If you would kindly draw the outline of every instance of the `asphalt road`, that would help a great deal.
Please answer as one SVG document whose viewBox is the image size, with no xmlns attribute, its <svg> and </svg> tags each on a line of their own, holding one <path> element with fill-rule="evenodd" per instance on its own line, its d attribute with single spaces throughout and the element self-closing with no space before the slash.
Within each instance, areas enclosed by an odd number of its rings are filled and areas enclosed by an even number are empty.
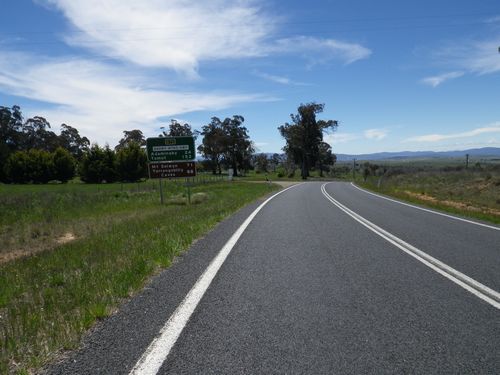
<svg viewBox="0 0 500 375">
<path fill-rule="evenodd" d="M 159 370 L 158 374 L 379 374 L 383 373 L 442 374 L 500 374 L 500 310 L 418 260 L 359 223 L 328 200 L 321 191 L 321 183 L 307 183 L 289 189 L 268 202 L 244 231 L 207 290 Z M 52 374 L 128 374 L 215 256 L 245 219 L 258 206 L 259 202 L 240 211 L 198 242 L 170 268 L 155 278 L 145 291 L 121 308 L 117 314 L 101 323 L 86 337 L 82 348 L 45 371 Z M 391 202 L 363 192 L 346 183 L 335 182 L 325 185 L 326 192 L 339 202 L 371 222 L 460 272 L 496 291 L 500 290 L 500 231 L 455 220 Z"/>
</svg>

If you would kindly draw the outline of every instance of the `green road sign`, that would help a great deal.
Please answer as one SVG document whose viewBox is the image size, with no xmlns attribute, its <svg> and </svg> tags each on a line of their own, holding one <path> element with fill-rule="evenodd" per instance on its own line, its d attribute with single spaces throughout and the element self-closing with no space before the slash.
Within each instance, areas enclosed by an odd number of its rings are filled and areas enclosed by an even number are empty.
<svg viewBox="0 0 500 375">
<path fill-rule="evenodd" d="M 150 178 L 154 179 L 161 178 L 168 178 L 191 177 L 196 177 L 196 168 L 194 162 L 154 162 L 148 164 L 149 174 Z"/>
<path fill-rule="evenodd" d="M 194 138 L 189 136 L 183 136 L 181 137 L 167 137 L 149 138 L 146 140 L 147 154 L 149 162 L 182 161 L 194 160 L 196 156 Z"/>
</svg>

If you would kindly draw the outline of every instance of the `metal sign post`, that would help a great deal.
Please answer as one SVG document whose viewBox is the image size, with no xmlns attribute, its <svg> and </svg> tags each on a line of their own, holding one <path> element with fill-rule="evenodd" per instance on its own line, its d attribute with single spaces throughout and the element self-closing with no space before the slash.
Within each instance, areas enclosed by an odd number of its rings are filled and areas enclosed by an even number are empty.
<svg viewBox="0 0 500 375">
<path fill-rule="evenodd" d="M 160 193 L 160 197 L 161 203 L 163 206 L 164 202 L 163 188 L 162 185 L 162 180 L 160 177 L 159 181 Z"/>
<path fill-rule="evenodd" d="M 162 183 L 162 178 L 186 178 L 186 185 L 189 205 L 191 202 L 191 195 L 190 186 L 188 179 L 196 176 L 196 166 L 194 160 L 196 155 L 194 137 L 184 136 L 180 137 L 168 137 L 148 138 L 146 142 L 147 156 L 149 161 L 148 166 L 149 177 L 152 179 L 159 179 L 160 187 L 160 193 L 161 203 L 164 203 Z"/>
</svg>

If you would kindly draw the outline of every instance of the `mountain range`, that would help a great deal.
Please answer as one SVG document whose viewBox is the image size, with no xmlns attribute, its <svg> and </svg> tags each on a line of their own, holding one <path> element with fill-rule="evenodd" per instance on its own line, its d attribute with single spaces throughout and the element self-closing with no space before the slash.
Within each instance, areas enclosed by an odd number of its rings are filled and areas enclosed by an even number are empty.
<svg viewBox="0 0 500 375">
<path fill-rule="evenodd" d="M 391 152 L 385 152 L 366 154 L 360 154 L 356 155 L 352 154 L 337 154 L 337 161 L 348 161 L 353 159 L 362 160 L 379 160 L 402 159 L 427 158 L 459 158 L 463 157 L 467 154 L 472 157 L 500 157 L 500 148 L 490 147 L 480 148 L 457 151 L 443 151 L 439 152 L 429 151 L 413 151 Z"/>
</svg>

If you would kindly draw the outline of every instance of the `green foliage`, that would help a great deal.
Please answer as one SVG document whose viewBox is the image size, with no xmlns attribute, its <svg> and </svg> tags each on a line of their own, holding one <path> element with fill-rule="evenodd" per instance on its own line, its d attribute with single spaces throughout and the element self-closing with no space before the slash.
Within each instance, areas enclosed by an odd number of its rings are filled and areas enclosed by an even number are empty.
<svg viewBox="0 0 500 375">
<path fill-rule="evenodd" d="M 220 119 L 216 117 L 213 117 L 210 123 L 202 127 L 201 135 L 203 136 L 202 143 L 198 148 L 198 150 L 206 160 L 205 165 L 206 169 L 211 169 L 213 174 L 221 173 L 221 162 L 224 151 L 224 132 L 222 128 Z"/>
<path fill-rule="evenodd" d="M 117 172 L 121 181 L 135 182 L 147 176 L 147 157 L 145 151 L 136 143 L 130 143 L 125 147 L 121 148 L 117 153 L 116 162 Z"/>
<path fill-rule="evenodd" d="M 286 123 L 277 128 L 287 143 L 283 149 L 291 160 L 301 166 L 301 175 L 304 180 L 308 177 L 310 168 L 318 162 L 320 151 L 320 146 L 323 141 L 323 132 L 336 129 L 338 125 L 337 120 L 316 120 L 316 114 L 321 113 L 324 108 L 324 104 L 313 103 L 301 104 L 298 108 L 298 114 L 291 114 L 292 123 Z"/>
<path fill-rule="evenodd" d="M 83 155 L 83 153 L 89 149 L 90 143 L 89 138 L 80 136 L 80 135 L 77 129 L 65 124 L 61 124 L 61 133 L 59 137 L 59 141 L 60 145 L 71 153 L 74 158 L 80 160 Z"/>
<path fill-rule="evenodd" d="M 93 183 L 112 182 L 116 181 L 118 175 L 116 171 L 116 156 L 113 150 L 111 150 L 108 145 L 104 148 L 100 147 L 95 143 L 84 155 L 80 164 L 80 168 L 79 172 L 81 180 L 88 183 Z"/>
<path fill-rule="evenodd" d="M 269 160 L 266 154 L 262 153 L 254 156 L 254 160 L 255 166 L 256 171 L 260 173 L 261 172 L 267 173 L 269 168 Z"/>
<path fill-rule="evenodd" d="M 187 123 L 182 124 L 177 121 L 178 120 L 172 119 L 170 124 L 169 125 L 169 130 L 167 131 L 166 132 L 164 126 L 160 128 L 164 131 L 158 136 L 162 137 L 166 137 L 187 136 L 192 136 L 196 139 L 198 132 L 193 132 L 193 131 L 191 127 L 192 126 Z"/>
<path fill-rule="evenodd" d="M 38 149 L 53 152 L 60 144 L 58 136 L 53 132 L 47 129 L 51 128 L 50 124 L 44 117 L 36 116 L 28 119 L 23 126 L 23 134 L 24 138 L 23 145 L 24 150 Z"/>
<path fill-rule="evenodd" d="M 115 148 L 116 152 L 117 151 L 126 147 L 133 143 L 137 144 L 140 146 L 145 146 L 146 144 L 146 140 L 141 130 L 136 129 L 129 131 L 125 131 L 123 132 L 124 134 L 123 138 L 119 141 L 119 143 Z"/>
<path fill-rule="evenodd" d="M 9 182 L 18 183 L 26 183 L 31 180 L 29 172 L 29 158 L 27 153 L 23 151 L 17 151 L 9 156 L 5 163 L 4 170 L 6 178 Z"/>
<path fill-rule="evenodd" d="M 286 173 L 286 171 L 284 167 L 282 166 L 276 168 L 277 177 L 281 178 L 285 177 Z"/>
<path fill-rule="evenodd" d="M 54 179 L 54 167 L 52 154 L 46 151 L 37 149 L 32 149 L 28 151 L 29 168 L 27 169 L 33 183 L 46 183 L 49 181 Z"/>
<path fill-rule="evenodd" d="M 54 167 L 52 154 L 43 150 L 33 149 L 27 152 L 19 151 L 11 154 L 7 160 L 4 169 L 7 178 L 10 182 L 19 183 L 27 183 L 31 182 L 36 183 L 46 183 L 54 178 Z"/>
<path fill-rule="evenodd" d="M 210 123 L 202 127 L 202 132 L 200 133 L 203 137 L 202 144 L 198 147 L 198 151 L 210 162 L 209 164 L 214 174 L 218 171 L 221 173 L 221 164 L 225 164 L 226 168 L 233 168 L 234 177 L 238 175 L 238 169 L 246 170 L 250 169 L 251 154 L 255 151 L 249 137 L 247 128 L 243 126 L 244 117 L 236 115 L 231 118 L 227 118 L 222 121 L 218 117 L 213 117 Z"/>
<path fill-rule="evenodd" d="M 14 106 L 11 108 L 0 106 L 0 181 L 8 181 L 3 166 L 5 166 L 10 154 L 20 149 L 22 141 L 22 123 L 23 119 L 19 106 Z"/>
<path fill-rule="evenodd" d="M 69 151 L 61 147 L 60 147 L 55 150 L 53 156 L 54 178 L 64 183 L 65 183 L 73 178 L 75 174 L 76 161 Z"/>
</svg>

